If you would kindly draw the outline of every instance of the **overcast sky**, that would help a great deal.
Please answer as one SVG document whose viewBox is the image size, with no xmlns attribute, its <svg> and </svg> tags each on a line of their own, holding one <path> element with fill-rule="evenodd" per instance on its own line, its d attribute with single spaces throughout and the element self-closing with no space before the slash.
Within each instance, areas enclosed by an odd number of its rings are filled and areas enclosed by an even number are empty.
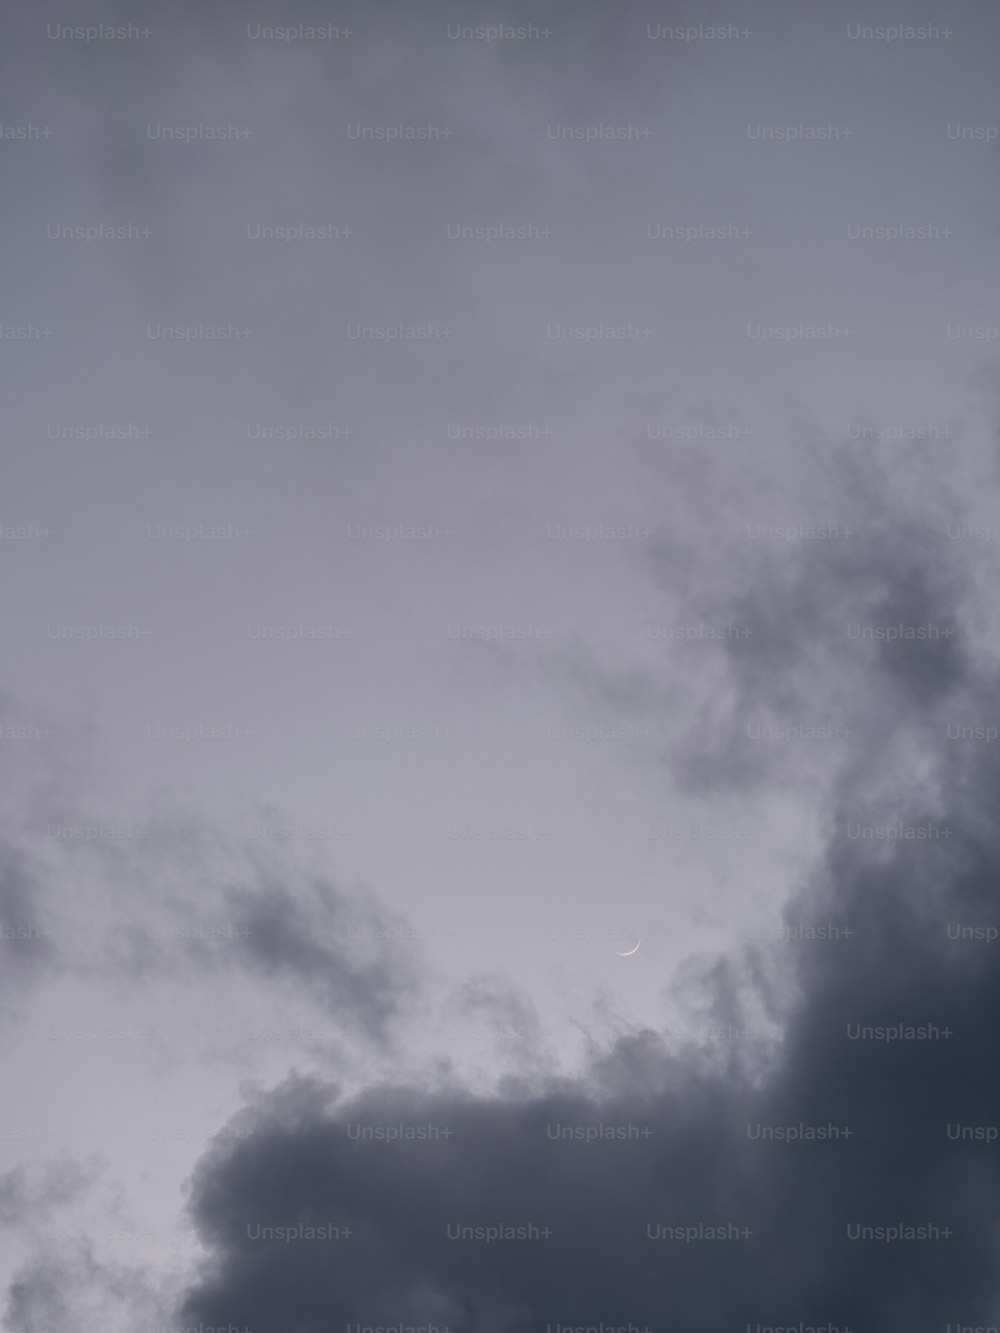
<svg viewBox="0 0 1000 1333">
<path fill-rule="evenodd" d="M 1000 1327 L 997 1044 L 1000 739 L 998 656 L 998 14 L 987 5 L 605 4 L 590 0 L 335 5 L 97 0 L 82 13 L 44 1 L 3 18 L 0 89 L 3 206 L 0 772 L 0 1310 L 9 1333 L 211 1332 L 392 1333 L 757 1333 L 766 1328 L 939 1333 Z"/>
</svg>

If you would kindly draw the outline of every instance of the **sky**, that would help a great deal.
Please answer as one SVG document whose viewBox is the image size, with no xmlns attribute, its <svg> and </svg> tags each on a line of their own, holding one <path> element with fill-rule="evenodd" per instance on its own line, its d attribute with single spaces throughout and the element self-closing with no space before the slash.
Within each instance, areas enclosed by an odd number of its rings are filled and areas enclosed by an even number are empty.
<svg viewBox="0 0 1000 1333">
<path fill-rule="evenodd" d="M 998 1141 L 1000 622 L 995 609 L 998 519 L 997 13 L 987 6 L 564 0 L 355 4 L 96 0 L 82 15 L 45 0 L 2 17 L 0 113 L 3 207 L 0 771 L 0 1313 L 6 1333 L 904 1333 L 963 1333 L 1000 1327 Z"/>
</svg>

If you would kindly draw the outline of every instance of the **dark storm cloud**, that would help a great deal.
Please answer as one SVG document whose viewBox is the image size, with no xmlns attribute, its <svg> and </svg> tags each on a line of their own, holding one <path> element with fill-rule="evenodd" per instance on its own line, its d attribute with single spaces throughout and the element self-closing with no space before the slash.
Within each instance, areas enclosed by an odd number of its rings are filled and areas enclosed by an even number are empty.
<svg viewBox="0 0 1000 1333">
<path fill-rule="evenodd" d="M 717 1013 L 736 1025 L 703 1044 L 673 1048 L 655 1032 L 634 1033 L 593 1059 L 586 1077 L 558 1082 L 533 1075 L 514 1092 L 485 1096 L 382 1086 L 326 1111 L 319 1087 L 287 1089 L 284 1103 L 260 1104 L 254 1141 L 206 1158 L 194 1182 L 194 1213 L 212 1268 L 184 1301 L 183 1321 L 311 1332 L 347 1322 L 446 1325 L 456 1330 L 537 1329 L 548 1323 L 742 1330 L 747 1323 L 829 1325 L 858 1330 L 941 1330 L 946 1322 L 989 1324 L 1000 1293 L 995 1248 L 1000 1209 L 997 1192 L 995 1018 L 1000 1000 L 995 941 L 1000 837 L 976 837 L 896 845 L 888 856 L 841 835 L 833 836 L 816 882 L 786 912 L 786 930 L 807 936 L 781 946 L 756 946 L 716 975 Z M 771 1054 L 739 1033 L 752 1004 L 755 970 L 781 978 L 784 1037 Z M 951 773 L 978 787 L 982 805 L 992 808 L 1000 792 L 998 761 L 969 754 Z M 532 1226 L 532 1239 L 449 1239 L 449 1227 Z M 350 1228 L 342 1239 L 260 1239 L 263 1227 Z M 733 1227 L 733 1239 L 663 1240 L 659 1227 Z M 931 1227 L 926 1239 L 873 1239 L 854 1228 Z M 980 931 L 949 941 L 949 922 Z M 926 819 L 915 799 L 906 814 L 912 826 Z M 800 1141 L 769 1138 L 775 1129 L 798 1131 Z M 947 822 L 961 834 L 962 810 L 950 809 Z M 901 1024 L 898 1040 L 879 1030 Z"/>
<path fill-rule="evenodd" d="M 832 769 L 823 818 L 825 845 L 810 881 L 785 908 L 783 937 L 687 970 L 682 988 L 713 1025 L 691 1041 L 640 1030 L 591 1053 L 583 1076 L 556 1080 L 527 1059 L 521 1077 L 490 1094 L 438 1087 L 373 1087 L 351 1101 L 325 1105 L 321 1086 L 295 1085 L 257 1106 L 254 1140 L 206 1157 L 193 1182 L 193 1212 L 210 1264 L 181 1307 L 183 1321 L 310 1333 L 343 1323 L 436 1325 L 457 1330 L 537 1330 L 548 1324 L 735 1330 L 758 1324 L 940 1332 L 945 1325 L 994 1323 L 1000 1286 L 996 1260 L 998 1097 L 995 1018 L 1000 1003 L 998 877 L 1000 841 L 992 816 L 1000 791 L 1000 761 L 983 734 L 949 740 L 948 720 L 991 714 L 997 679 L 971 662 L 959 621 L 966 585 L 942 538 L 914 519 L 891 520 L 886 497 L 873 492 L 855 511 L 856 544 L 807 545 L 758 562 L 767 578 L 731 604 L 759 633 L 752 650 L 727 646 L 737 717 L 756 710 L 791 721 L 805 704 L 846 698 L 857 736 Z M 854 623 L 950 625 L 953 637 L 918 641 L 853 638 L 847 628 Z M 919 765 L 896 770 L 888 759 L 905 743 L 921 756 Z M 747 779 L 755 772 L 734 741 L 726 763 Z M 513 1239 L 461 1228 L 530 1228 Z M 760 1036 L 759 1017 L 778 1021 L 775 1041 Z"/>
</svg>

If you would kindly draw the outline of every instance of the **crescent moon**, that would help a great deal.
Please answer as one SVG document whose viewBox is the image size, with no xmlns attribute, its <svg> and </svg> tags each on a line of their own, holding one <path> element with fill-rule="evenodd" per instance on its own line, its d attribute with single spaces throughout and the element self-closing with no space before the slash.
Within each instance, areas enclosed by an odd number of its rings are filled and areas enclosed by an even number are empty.
<svg viewBox="0 0 1000 1333">
<path fill-rule="evenodd" d="M 631 950 L 622 952 L 618 951 L 614 951 L 617 956 L 624 957 L 633 955 L 638 949 L 641 943 L 641 937 L 636 945 Z"/>
</svg>

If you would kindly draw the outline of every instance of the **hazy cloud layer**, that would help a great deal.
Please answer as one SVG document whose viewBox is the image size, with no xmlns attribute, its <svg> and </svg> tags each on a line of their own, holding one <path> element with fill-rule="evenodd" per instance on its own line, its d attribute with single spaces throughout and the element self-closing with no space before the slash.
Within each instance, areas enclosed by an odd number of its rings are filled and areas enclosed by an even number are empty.
<svg viewBox="0 0 1000 1333">
<path fill-rule="evenodd" d="M 871 11 L 546 0 L 274 6 L 106 1 L 82 18 L 47 3 L 5 16 L 0 55 L 0 157 L 7 189 L 0 365 L 6 407 L 0 570 L 6 642 L 0 703 L 0 1272 L 7 1328 L 329 1330 L 339 1323 L 473 1332 L 579 1329 L 953 1333 L 999 1326 L 996 1249 L 997 759 L 997 491 L 996 12 L 976 3 Z M 474 1228 L 545 1228 L 522 1239 Z"/>
</svg>

